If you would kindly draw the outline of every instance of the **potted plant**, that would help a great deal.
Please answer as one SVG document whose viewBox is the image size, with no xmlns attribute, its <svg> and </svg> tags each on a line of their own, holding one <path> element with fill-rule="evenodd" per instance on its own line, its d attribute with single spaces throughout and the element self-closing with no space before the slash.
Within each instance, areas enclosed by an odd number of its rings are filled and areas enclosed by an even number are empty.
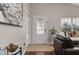
<svg viewBox="0 0 79 59">
<path fill-rule="evenodd" d="M 49 41 L 52 45 L 53 41 L 53 35 L 59 32 L 53 27 L 53 28 L 49 30 L 49 34 L 50 32 L 49 37 Z"/>
<path fill-rule="evenodd" d="M 18 47 L 18 45 L 13 44 L 15 43 L 11 43 L 6 47 L 9 52 L 14 52 Z"/>
<path fill-rule="evenodd" d="M 52 34 L 51 35 L 58 33 L 56 32 L 58 32 L 53 26 L 53 28 L 48 31 Z"/>
</svg>

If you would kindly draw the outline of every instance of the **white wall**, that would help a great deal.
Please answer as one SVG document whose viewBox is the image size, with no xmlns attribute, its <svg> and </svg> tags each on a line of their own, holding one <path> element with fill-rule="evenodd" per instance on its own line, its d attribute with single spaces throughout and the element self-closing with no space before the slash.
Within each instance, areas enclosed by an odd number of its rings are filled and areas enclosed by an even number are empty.
<svg viewBox="0 0 79 59">
<path fill-rule="evenodd" d="M 21 47 L 25 42 L 26 44 L 27 46 L 28 44 L 28 40 L 29 42 L 28 37 L 28 23 L 29 17 L 28 16 L 28 12 L 30 12 L 30 5 L 28 4 L 23 4 L 23 27 L 18 27 L 4 24 L 0 24 L 0 47 L 4 47 L 11 43 L 19 44 Z M 0 17 L 0 19 L 1 19 L 1 18 Z"/>
<path fill-rule="evenodd" d="M 51 4 L 45 3 L 34 3 L 36 4 L 32 3 L 31 6 L 31 14 L 34 15 L 44 15 L 48 16 L 48 24 L 50 29 L 53 25 L 59 32 L 60 30 L 60 18 L 63 16 L 67 17 L 68 16 L 72 16 L 70 17 L 75 16 L 79 16 L 79 6 L 77 6 L 70 4 L 61 4 L 57 3 L 59 4 L 53 3 L 49 3 Z"/>
</svg>

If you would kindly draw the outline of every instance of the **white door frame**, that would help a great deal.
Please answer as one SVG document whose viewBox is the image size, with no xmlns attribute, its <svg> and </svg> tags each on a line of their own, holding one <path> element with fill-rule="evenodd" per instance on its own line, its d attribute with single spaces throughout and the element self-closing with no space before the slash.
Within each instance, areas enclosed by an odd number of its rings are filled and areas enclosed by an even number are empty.
<svg viewBox="0 0 79 59">
<path fill-rule="evenodd" d="M 48 23 L 48 19 L 47 19 L 48 17 L 46 15 L 33 15 L 31 20 L 32 20 L 32 40 L 31 41 L 32 41 L 32 43 L 46 43 L 47 44 L 49 43 L 49 40 L 48 40 L 48 34 L 47 34 L 48 32 L 47 31 L 48 31 L 48 28 L 46 28 L 46 27 L 48 27 L 48 24 L 47 23 Z M 34 29 L 35 27 L 34 27 L 34 24 L 35 24 L 34 22 L 36 21 L 33 18 L 38 18 L 38 17 L 41 17 L 45 19 L 45 22 L 46 24 L 45 24 L 45 29 L 44 29 L 46 31 L 44 35 L 45 36 L 43 41 L 43 37 L 40 42 L 40 40 L 37 40 L 38 42 L 34 42 L 34 39 L 36 40 L 37 38 L 34 38 L 34 35 L 35 35 L 35 30 Z M 42 36 L 39 36 L 42 37 Z M 46 37 L 46 39 L 45 38 Z M 47 26 L 46 25 L 47 25 Z M 37 37 L 37 36 L 36 36 Z M 40 39 L 40 38 L 39 38 Z M 46 40 L 46 41 L 45 40 Z M 44 41 L 45 41 L 45 42 Z"/>
</svg>

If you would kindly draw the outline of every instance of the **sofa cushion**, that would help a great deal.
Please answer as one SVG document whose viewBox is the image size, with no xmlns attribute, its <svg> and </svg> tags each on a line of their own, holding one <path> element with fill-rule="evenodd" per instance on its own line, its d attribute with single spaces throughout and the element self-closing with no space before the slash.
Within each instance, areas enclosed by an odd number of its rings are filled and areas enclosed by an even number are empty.
<svg viewBox="0 0 79 59">
<path fill-rule="evenodd" d="M 74 47 L 73 44 L 72 40 L 68 37 L 60 36 L 62 35 L 57 35 L 56 38 L 64 43 L 63 49 L 64 48 L 70 48 Z"/>
</svg>

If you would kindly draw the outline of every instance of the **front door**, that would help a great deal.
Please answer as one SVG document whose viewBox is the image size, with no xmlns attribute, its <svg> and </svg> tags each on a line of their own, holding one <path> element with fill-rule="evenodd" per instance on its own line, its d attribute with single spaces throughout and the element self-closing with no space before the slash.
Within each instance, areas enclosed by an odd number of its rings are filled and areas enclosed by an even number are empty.
<svg viewBox="0 0 79 59">
<path fill-rule="evenodd" d="M 34 16 L 32 16 L 32 43 L 48 43 L 48 20 L 46 16 L 42 16 L 36 15 Z"/>
</svg>

